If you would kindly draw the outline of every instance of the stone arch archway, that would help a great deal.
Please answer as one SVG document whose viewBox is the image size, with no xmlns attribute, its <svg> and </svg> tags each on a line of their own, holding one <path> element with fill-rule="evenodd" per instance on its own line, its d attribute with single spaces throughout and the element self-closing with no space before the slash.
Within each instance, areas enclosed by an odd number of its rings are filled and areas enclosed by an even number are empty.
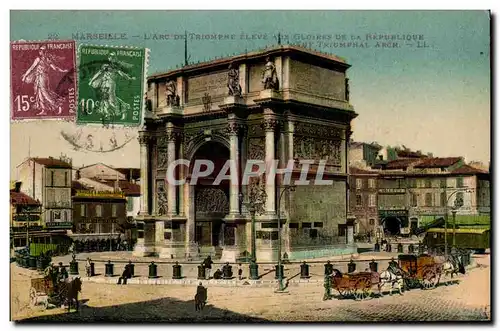
<svg viewBox="0 0 500 331">
<path fill-rule="evenodd" d="M 209 136 L 206 136 L 202 134 L 199 134 L 191 140 L 186 142 L 186 148 L 185 155 L 186 159 L 191 160 L 195 157 L 199 150 L 201 148 L 207 144 L 212 143 L 217 143 L 223 145 L 229 152 L 230 145 L 229 140 L 225 137 L 221 135 L 217 134 L 213 134 Z"/>
<path fill-rule="evenodd" d="M 218 185 L 212 184 L 222 168 L 229 158 L 229 150 L 227 142 L 222 137 L 212 137 L 210 141 L 201 140 L 193 144 L 193 150 L 190 156 L 189 178 L 192 178 L 192 172 L 196 160 L 211 160 L 214 164 L 214 169 L 211 175 L 199 178 L 194 188 L 194 210 L 195 240 L 201 248 L 203 253 L 218 254 L 217 250 L 223 245 L 225 226 L 224 219 L 229 211 L 229 181 L 223 181 Z"/>
</svg>

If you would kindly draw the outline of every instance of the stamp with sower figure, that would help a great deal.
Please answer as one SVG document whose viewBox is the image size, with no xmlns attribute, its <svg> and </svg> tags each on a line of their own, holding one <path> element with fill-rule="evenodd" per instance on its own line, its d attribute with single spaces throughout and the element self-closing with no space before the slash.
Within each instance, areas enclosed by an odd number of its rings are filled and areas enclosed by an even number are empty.
<svg viewBox="0 0 500 331">
<path fill-rule="evenodd" d="M 76 112 L 77 98 L 75 63 L 75 41 L 40 41 L 38 42 L 11 42 L 11 116 L 13 120 L 58 118 L 63 119 L 74 119 Z"/>
<path fill-rule="evenodd" d="M 81 45 L 79 49 L 79 58 L 78 71 L 79 89 L 77 119 L 77 123 L 81 124 L 96 123 L 111 123 L 132 126 L 141 124 L 144 101 L 143 97 L 146 53 L 144 49 Z"/>
</svg>

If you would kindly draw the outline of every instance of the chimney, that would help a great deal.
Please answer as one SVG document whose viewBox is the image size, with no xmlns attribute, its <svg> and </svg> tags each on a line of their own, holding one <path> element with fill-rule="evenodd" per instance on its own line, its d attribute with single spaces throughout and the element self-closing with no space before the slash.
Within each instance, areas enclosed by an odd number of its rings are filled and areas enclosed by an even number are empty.
<svg viewBox="0 0 500 331">
<path fill-rule="evenodd" d="M 22 182 L 16 182 L 15 185 L 15 192 L 20 192 L 20 190 Z"/>
</svg>

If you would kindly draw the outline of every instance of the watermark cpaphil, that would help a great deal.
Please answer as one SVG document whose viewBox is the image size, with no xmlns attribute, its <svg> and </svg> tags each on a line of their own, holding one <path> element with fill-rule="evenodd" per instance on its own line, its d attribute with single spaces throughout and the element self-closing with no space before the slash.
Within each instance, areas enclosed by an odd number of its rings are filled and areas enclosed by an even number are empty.
<svg viewBox="0 0 500 331">
<path fill-rule="evenodd" d="M 60 118 L 74 118 L 76 103 L 75 41 L 46 41 L 44 42 L 11 42 L 11 81 L 12 103 L 12 118 L 16 120 L 21 119 Z"/>
<path fill-rule="evenodd" d="M 220 185 L 223 181 L 227 181 L 232 185 L 238 186 L 241 178 L 241 185 L 249 185 L 253 178 L 265 178 L 265 183 L 274 183 L 278 175 L 281 179 L 281 185 L 295 185 L 299 186 L 310 185 L 332 185 L 334 180 L 325 179 L 325 175 L 327 163 L 327 160 L 301 160 L 297 162 L 290 159 L 285 167 L 279 167 L 279 160 L 273 160 L 267 163 L 262 160 L 247 160 L 240 177 L 237 164 L 234 160 L 228 159 L 220 169 L 216 169 L 216 161 L 205 159 L 197 159 L 192 162 L 186 159 L 178 159 L 168 165 L 166 177 L 167 184 L 177 186 L 183 185 L 187 182 L 185 178 L 177 179 L 178 168 L 183 167 L 188 168 L 190 175 L 189 185 L 197 185 L 199 179 L 206 178 L 214 178 L 212 185 Z M 298 178 L 293 178 L 294 173 L 299 174 Z M 310 180 L 312 175 L 314 175 L 314 179 Z M 312 164 L 315 168 L 311 169 Z"/>
</svg>

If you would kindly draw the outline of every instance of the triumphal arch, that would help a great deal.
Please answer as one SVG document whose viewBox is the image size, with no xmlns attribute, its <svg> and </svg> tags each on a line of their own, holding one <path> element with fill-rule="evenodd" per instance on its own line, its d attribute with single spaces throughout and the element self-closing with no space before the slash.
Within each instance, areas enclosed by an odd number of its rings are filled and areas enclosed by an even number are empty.
<svg viewBox="0 0 500 331">
<path fill-rule="evenodd" d="M 140 132 L 141 183 L 142 197 L 141 211 L 138 218 L 141 234 L 133 254 L 146 255 L 156 254 L 165 258 L 181 259 L 208 254 L 232 262 L 249 256 L 254 243 L 257 261 L 277 260 L 278 245 L 281 241 L 281 252 L 292 260 L 353 252 L 353 248 L 346 239 L 347 199 L 347 154 L 351 131 L 351 120 L 357 116 L 349 102 L 349 86 L 345 71 L 350 67 L 342 58 L 293 46 L 280 46 L 188 66 L 148 77 L 147 111 L 144 128 Z M 253 165 L 247 167 L 249 160 L 261 160 L 268 165 L 276 159 L 281 170 L 292 165 L 291 180 L 310 180 L 310 184 L 296 185 L 285 191 L 284 174 L 271 179 L 263 175 L 247 182 L 243 180 L 246 170 L 254 171 Z M 251 185 L 258 185 L 265 198 L 260 200 L 258 212 L 252 214 L 255 198 L 250 193 Z M 231 179 L 217 181 L 217 177 L 229 160 L 234 162 Z M 210 160 L 214 166 L 211 172 L 196 166 L 196 160 Z M 323 184 L 317 186 L 313 180 L 322 172 Z M 186 160 L 180 165 L 168 168 L 177 160 Z M 168 180 L 170 173 L 177 182 Z M 282 229 L 280 242 L 277 229 Z M 278 225 L 278 204 L 281 220 Z M 308 169 L 305 175 L 303 170 L 306 163 Z"/>
</svg>

